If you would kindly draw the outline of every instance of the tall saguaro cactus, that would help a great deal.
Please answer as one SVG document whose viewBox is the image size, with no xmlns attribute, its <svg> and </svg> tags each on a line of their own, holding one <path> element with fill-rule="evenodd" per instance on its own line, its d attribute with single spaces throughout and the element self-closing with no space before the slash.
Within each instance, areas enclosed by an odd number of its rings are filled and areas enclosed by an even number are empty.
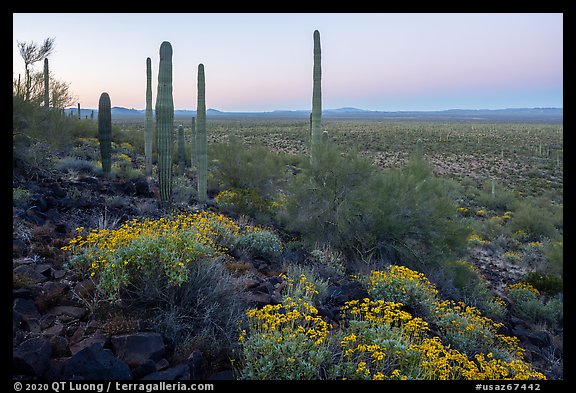
<svg viewBox="0 0 576 393">
<path fill-rule="evenodd" d="M 78 119 L 81 120 L 81 110 L 80 103 L 78 103 Z"/>
<path fill-rule="evenodd" d="M 44 108 L 47 109 L 49 108 L 49 71 L 48 58 L 45 58 L 44 61 Z"/>
<path fill-rule="evenodd" d="M 146 60 L 146 76 L 147 80 L 146 89 L 146 98 L 145 121 L 144 138 L 145 150 L 145 172 L 146 176 L 152 176 L 152 155 L 153 133 L 152 108 L 152 93 L 151 60 L 149 56 Z"/>
<path fill-rule="evenodd" d="M 198 149 L 197 147 L 198 145 L 196 127 L 196 118 L 192 116 L 191 129 L 191 138 L 192 142 L 191 155 L 191 166 L 197 169 L 198 165 Z"/>
<path fill-rule="evenodd" d="M 206 126 L 205 84 L 205 76 L 203 64 L 199 64 L 198 68 L 197 105 L 197 135 L 198 167 L 198 199 L 201 204 L 205 204 L 207 199 L 207 149 Z"/>
<path fill-rule="evenodd" d="M 102 168 L 104 174 L 107 175 L 111 173 L 111 135 L 112 131 L 111 118 L 111 101 L 107 92 L 103 92 L 99 98 L 98 119 L 98 136 L 101 154 Z"/>
<path fill-rule="evenodd" d="M 160 56 L 157 93 L 156 102 L 156 113 L 158 157 L 158 171 L 159 177 L 160 195 L 162 203 L 169 203 L 171 197 L 172 181 L 172 158 L 173 144 L 172 137 L 174 117 L 174 112 L 172 78 L 172 47 L 169 42 L 165 41 L 161 44 L 159 52 Z"/>
<path fill-rule="evenodd" d="M 311 160 L 314 161 L 315 152 L 322 142 L 321 120 L 322 114 L 321 83 L 321 56 L 320 35 L 318 30 L 315 30 L 313 34 L 314 44 L 314 55 L 313 78 L 313 92 L 312 103 L 311 126 Z"/>
<path fill-rule="evenodd" d="M 183 125 L 179 125 L 178 128 L 178 149 L 179 171 L 179 175 L 184 175 L 185 169 L 185 148 L 184 129 Z"/>
</svg>

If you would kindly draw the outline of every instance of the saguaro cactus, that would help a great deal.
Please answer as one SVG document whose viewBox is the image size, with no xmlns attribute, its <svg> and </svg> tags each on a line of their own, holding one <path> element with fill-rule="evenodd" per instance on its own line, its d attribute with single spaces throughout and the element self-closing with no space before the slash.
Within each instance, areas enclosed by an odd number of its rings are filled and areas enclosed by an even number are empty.
<svg viewBox="0 0 576 393">
<path fill-rule="evenodd" d="M 179 175 L 184 175 L 185 169 L 185 148 L 184 129 L 183 125 L 179 125 L 178 128 L 178 148 L 179 170 Z"/>
<path fill-rule="evenodd" d="M 48 58 L 45 58 L 44 61 L 44 108 L 48 109 L 49 107 L 49 71 Z"/>
<path fill-rule="evenodd" d="M 102 168 L 104 174 L 107 175 L 111 173 L 111 135 L 112 131 L 111 118 L 111 101 L 107 92 L 103 92 L 99 98 L 98 117 L 98 136 L 101 154 Z"/>
<path fill-rule="evenodd" d="M 197 99 L 197 134 L 198 168 L 198 199 L 201 204 L 205 204 L 207 197 L 207 149 L 206 126 L 205 84 L 205 76 L 203 63 L 198 65 L 198 83 L 197 90 L 198 94 Z"/>
<path fill-rule="evenodd" d="M 80 103 L 78 103 L 78 119 L 81 120 L 81 110 Z"/>
<path fill-rule="evenodd" d="M 169 203 L 171 197 L 172 179 L 172 160 L 173 142 L 172 138 L 174 117 L 174 108 L 172 90 L 172 47 L 169 42 L 165 41 L 161 44 L 159 52 L 160 56 L 157 93 L 156 102 L 156 114 L 158 157 L 158 167 L 160 194 L 162 203 Z"/>
<path fill-rule="evenodd" d="M 314 44 L 314 55 L 313 78 L 313 91 L 312 104 L 311 127 L 311 159 L 314 160 L 315 152 L 321 144 L 322 140 L 321 122 L 322 112 L 321 85 L 321 56 L 320 35 L 318 30 L 315 30 L 313 34 Z"/>
<path fill-rule="evenodd" d="M 423 151 L 423 141 L 420 139 L 418 139 L 416 145 L 416 155 L 418 159 L 423 159 L 424 154 Z"/>
<path fill-rule="evenodd" d="M 145 121 L 144 138 L 145 148 L 144 146 L 145 154 L 145 176 L 152 176 L 152 154 L 153 134 L 152 111 L 152 105 L 151 60 L 149 56 L 146 60 L 146 76 L 147 80 L 146 89 L 146 98 Z"/>
<path fill-rule="evenodd" d="M 197 147 L 198 145 L 196 127 L 195 117 L 192 117 L 191 128 L 191 138 L 192 142 L 191 155 L 191 166 L 192 166 L 197 169 L 198 167 L 198 149 Z"/>
</svg>

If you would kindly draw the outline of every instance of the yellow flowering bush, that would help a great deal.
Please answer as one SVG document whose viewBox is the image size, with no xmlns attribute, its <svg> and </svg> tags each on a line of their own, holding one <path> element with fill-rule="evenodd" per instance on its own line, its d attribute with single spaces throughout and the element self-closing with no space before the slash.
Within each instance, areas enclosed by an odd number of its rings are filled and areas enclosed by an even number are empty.
<svg viewBox="0 0 576 393">
<path fill-rule="evenodd" d="M 435 286 L 427 279 L 423 273 L 412 270 L 404 266 L 396 265 L 391 265 L 382 271 L 372 271 L 369 277 L 368 289 L 368 293 L 376 299 L 392 302 L 398 302 L 411 307 L 426 314 L 430 312 L 430 307 L 433 302 L 437 300 L 438 292 Z"/>
<path fill-rule="evenodd" d="M 322 366 L 328 363 L 332 356 L 327 337 L 331 326 L 318 315 L 318 311 L 311 301 L 318 294 L 315 285 L 302 275 L 298 281 L 283 276 L 286 287 L 284 299 L 281 304 L 267 305 L 260 309 L 251 309 L 246 312 L 247 320 L 247 328 L 241 330 L 238 341 L 241 352 L 240 357 L 240 374 L 242 379 L 269 379 L 273 380 L 288 379 L 322 379 Z M 286 296 L 291 293 L 299 297 Z"/>
<path fill-rule="evenodd" d="M 468 242 L 478 245 L 490 243 L 489 242 L 488 240 L 484 240 L 479 234 L 475 233 L 472 234 L 467 237 Z"/>
<path fill-rule="evenodd" d="M 77 228 L 79 235 L 71 240 L 63 249 L 72 253 L 71 264 L 81 269 L 96 280 L 98 289 L 110 300 L 119 300 L 120 290 L 131 285 L 137 285 L 143 277 L 159 275 L 166 277 L 169 285 L 178 286 L 187 281 L 191 264 L 200 258 L 216 256 L 226 251 L 235 238 L 243 234 L 258 231 L 255 227 L 247 226 L 241 228 L 232 220 L 224 216 L 209 212 L 197 212 L 189 214 L 181 214 L 171 217 L 162 217 L 158 219 L 130 220 L 114 230 L 102 229 L 93 229 L 84 235 L 84 228 Z"/>
<path fill-rule="evenodd" d="M 382 380 L 401 379 L 432 380 L 445 379 L 449 380 L 546 379 L 545 375 L 536 371 L 523 360 L 517 337 L 504 336 L 496 331 L 502 326 L 482 316 L 477 310 L 462 303 L 438 300 L 432 304 L 436 315 L 429 320 L 441 328 L 442 336 L 432 336 L 427 320 L 412 315 L 403 309 L 403 303 L 369 298 L 348 301 L 341 308 L 341 320 L 338 328 L 333 328 L 318 316 L 318 310 L 311 304 L 317 292 L 313 283 L 302 274 L 298 280 L 282 276 L 286 283 L 283 303 L 247 311 L 247 327 L 242 330 L 239 338 L 241 374 L 244 379 L 359 379 Z M 402 283 L 418 281 L 433 294 L 434 286 L 417 273 L 408 269 L 400 269 L 396 274 L 411 278 Z M 478 339 L 482 343 L 475 351 L 470 343 Z M 381 272 L 371 276 L 378 282 Z M 399 280 L 398 289 L 403 285 Z"/>
</svg>

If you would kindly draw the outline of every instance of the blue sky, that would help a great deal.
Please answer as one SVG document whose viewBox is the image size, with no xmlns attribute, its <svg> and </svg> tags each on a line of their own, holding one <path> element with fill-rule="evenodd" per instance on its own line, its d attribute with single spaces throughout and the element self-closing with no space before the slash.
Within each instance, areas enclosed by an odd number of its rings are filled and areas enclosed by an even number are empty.
<svg viewBox="0 0 576 393">
<path fill-rule="evenodd" d="M 559 13 L 404 13 L 325 13 L 228 14 L 64 13 L 15 13 L 13 17 L 13 74 L 15 78 L 25 69 L 17 48 L 17 41 L 41 43 L 46 37 L 55 37 L 55 51 L 49 58 L 51 71 L 57 79 L 67 82 L 83 108 L 96 108 L 101 92 L 109 92 L 113 106 L 141 109 L 145 108 L 146 58 L 152 59 L 153 102 L 155 98 L 160 44 L 168 40 L 173 46 L 174 105 L 176 109 L 196 109 L 197 68 L 200 62 L 205 66 L 207 107 L 227 111 L 310 110 L 312 98 L 313 30 L 320 30 L 322 51 L 322 95 L 324 108 L 354 107 L 371 110 L 397 111 L 401 110 L 488 109 L 528 107 L 563 107 L 563 15 Z M 43 65 L 40 61 L 34 68 L 39 71 Z"/>
</svg>

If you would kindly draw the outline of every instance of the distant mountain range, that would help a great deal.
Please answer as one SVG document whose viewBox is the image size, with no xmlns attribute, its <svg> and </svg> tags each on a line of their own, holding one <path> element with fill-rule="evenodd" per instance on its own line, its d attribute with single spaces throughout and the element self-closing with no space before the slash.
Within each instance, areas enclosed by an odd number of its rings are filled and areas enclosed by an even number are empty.
<svg viewBox="0 0 576 393">
<path fill-rule="evenodd" d="M 323 118 L 330 119 L 370 119 L 374 120 L 383 119 L 410 120 L 440 120 L 485 121 L 510 121 L 563 123 L 563 108 L 514 108 L 489 110 L 485 109 L 455 109 L 436 111 L 375 111 L 346 107 L 335 109 L 323 109 Z M 304 110 L 278 110 L 266 112 L 225 112 L 215 109 L 208 109 L 206 114 L 207 118 L 260 118 L 305 119 L 309 117 L 310 111 Z M 114 120 L 144 118 L 146 110 L 120 107 L 112 107 L 111 112 Z M 196 117 L 196 111 L 190 110 L 174 110 L 175 120 Z M 97 110 L 89 109 L 81 109 L 81 117 L 97 119 Z M 64 110 L 68 114 L 77 115 L 77 108 L 71 108 Z"/>
</svg>

